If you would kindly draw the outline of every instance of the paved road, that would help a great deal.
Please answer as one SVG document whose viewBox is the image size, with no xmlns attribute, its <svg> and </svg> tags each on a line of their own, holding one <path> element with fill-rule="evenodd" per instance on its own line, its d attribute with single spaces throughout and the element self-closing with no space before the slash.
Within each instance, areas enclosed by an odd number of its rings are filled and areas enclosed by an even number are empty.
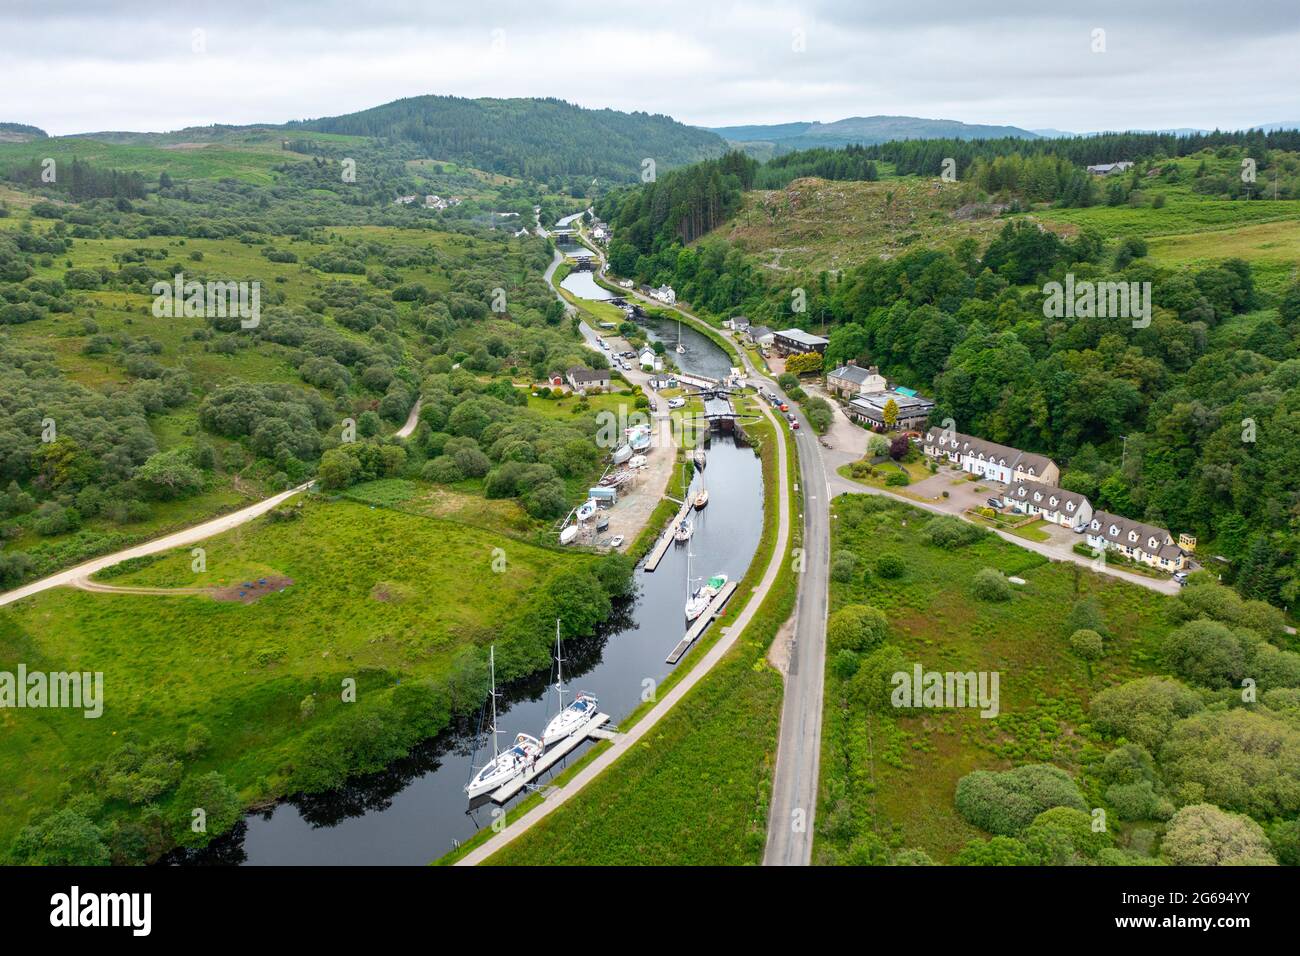
<svg viewBox="0 0 1300 956">
<path fill-rule="evenodd" d="M 0 607 L 55 587 L 70 585 L 77 586 L 98 571 L 129 559 L 158 553 L 191 544 L 222 533 L 261 516 L 291 497 L 308 489 L 313 482 L 307 482 L 297 487 L 233 512 L 181 531 L 108 555 L 103 556 L 0 595 Z"/>
<path fill-rule="evenodd" d="M 789 659 L 765 853 L 764 865 L 809 865 L 817 800 L 823 704 L 829 571 L 830 504 L 826 473 L 819 442 L 802 412 L 795 412 L 801 426 L 794 434 L 799 458 L 804 511 L 803 524 L 804 570 L 799 584 L 793 643 Z M 777 394 L 786 397 L 772 384 Z"/>
</svg>

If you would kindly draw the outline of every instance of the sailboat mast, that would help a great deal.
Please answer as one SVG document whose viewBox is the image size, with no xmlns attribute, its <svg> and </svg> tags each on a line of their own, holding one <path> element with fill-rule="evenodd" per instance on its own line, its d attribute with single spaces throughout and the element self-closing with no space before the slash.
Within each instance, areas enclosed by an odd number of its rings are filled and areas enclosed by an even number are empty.
<svg viewBox="0 0 1300 956">
<path fill-rule="evenodd" d="M 560 633 L 560 619 L 557 617 L 556 628 L 556 645 L 557 679 L 556 686 L 558 707 L 559 711 L 563 711 L 563 695 L 564 691 L 563 687 L 562 670 L 562 647 Z"/>
<path fill-rule="evenodd" d="M 491 712 L 492 717 L 491 726 L 493 753 L 494 760 L 499 756 L 495 680 L 494 645 L 491 645 L 490 650 Z"/>
</svg>

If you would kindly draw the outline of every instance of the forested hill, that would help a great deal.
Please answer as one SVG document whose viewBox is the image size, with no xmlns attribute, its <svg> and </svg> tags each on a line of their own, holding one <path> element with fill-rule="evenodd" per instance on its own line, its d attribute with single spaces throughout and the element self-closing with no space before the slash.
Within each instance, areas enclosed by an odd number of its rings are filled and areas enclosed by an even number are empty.
<svg viewBox="0 0 1300 956">
<path fill-rule="evenodd" d="M 683 125 L 664 115 L 585 109 L 557 99 L 520 98 L 504 99 L 469 99 L 432 95 L 402 99 L 360 112 L 288 125 L 315 131 L 369 136 L 416 143 L 432 158 L 460 161 L 493 172 L 539 180 L 581 175 L 629 182 L 641 174 L 643 159 L 652 159 L 660 170 L 723 154 L 726 143 L 712 132 Z"/>
<path fill-rule="evenodd" d="M 37 127 L 25 124 L 10 122 L 0 122 L 0 142 L 11 141 L 23 141 L 40 138 L 47 138 L 45 131 Z"/>
</svg>

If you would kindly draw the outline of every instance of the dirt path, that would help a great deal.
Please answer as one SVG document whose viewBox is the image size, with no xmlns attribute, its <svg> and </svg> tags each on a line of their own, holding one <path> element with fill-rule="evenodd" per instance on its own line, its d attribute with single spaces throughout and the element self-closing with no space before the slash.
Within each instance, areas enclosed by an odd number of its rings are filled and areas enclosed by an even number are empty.
<svg viewBox="0 0 1300 956">
<path fill-rule="evenodd" d="M 0 607 L 52 588 L 66 585 L 79 586 L 98 571 L 129 559 L 163 552 L 201 541 L 240 526 L 268 512 L 291 497 L 308 489 L 313 482 L 309 482 L 239 510 L 181 531 L 92 560 L 0 595 Z"/>
<path fill-rule="evenodd" d="M 408 438 L 414 431 L 418 424 L 422 401 L 422 398 L 417 398 L 411 409 L 406 421 L 401 428 L 394 433 L 394 437 L 401 439 Z"/>
</svg>

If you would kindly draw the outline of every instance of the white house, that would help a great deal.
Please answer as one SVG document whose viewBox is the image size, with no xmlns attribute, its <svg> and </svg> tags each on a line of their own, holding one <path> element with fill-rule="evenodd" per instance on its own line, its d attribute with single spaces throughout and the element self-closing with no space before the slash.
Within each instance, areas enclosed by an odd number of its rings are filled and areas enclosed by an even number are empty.
<svg viewBox="0 0 1300 956">
<path fill-rule="evenodd" d="M 1168 530 L 1097 510 L 1088 525 L 1086 535 L 1088 544 L 1098 551 L 1109 549 L 1116 550 L 1130 558 L 1153 567 L 1171 572 L 1183 569 L 1187 564 L 1188 556 L 1184 546 L 1194 547 L 1195 539 L 1184 535 L 1176 545 Z"/>
<path fill-rule="evenodd" d="M 663 369 L 663 360 L 651 347 L 647 346 L 640 351 L 639 358 L 641 368 L 645 370 L 660 371 Z"/>
<path fill-rule="evenodd" d="M 666 285 L 662 285 L 650 293 L 652 297 L 666 304 L 670 305 L 675 304 L 676 298 L 675 292 L 671 286 Z"/>
<path fill-rule="evenodd" d="M 1039 481 L 1050 484 L 1060 480 L 1059 466 L 1045 456 L 935 427 L 927 432 L 922 442 L 924 454 L 937 459 L 945 459 L 965 471 L 992 480 L 1007 484 L 1019 481 Z"/>
<path fill-rule="evenodd" d="M 1017 481 L 1010 486 L 1002 497 L 1005 506 L 1020 514 L 1039 515 L 1045 520 L 1073 529 L 1086 525 L 1092 521 L 1093 509 L 1087 498 L 1081 494 L 1034 481 Z"/>
</svg>

